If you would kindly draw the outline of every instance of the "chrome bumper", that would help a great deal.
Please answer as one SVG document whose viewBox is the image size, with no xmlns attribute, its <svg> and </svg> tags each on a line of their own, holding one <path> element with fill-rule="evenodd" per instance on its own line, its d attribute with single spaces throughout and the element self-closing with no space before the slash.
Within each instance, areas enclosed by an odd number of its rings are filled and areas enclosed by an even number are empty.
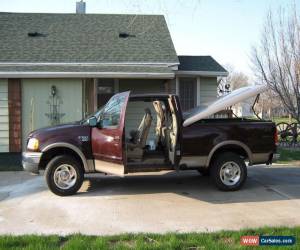
<svg viewBox="0 0 300 250">
<path fill-rule="evenodd" d="M 40 152 L 23 152 L 22 155 L 22 163 L 23 169 L 29 172 L 35 173 L 39 173 L 39 164 L 42 153 Z"/>
</svg>

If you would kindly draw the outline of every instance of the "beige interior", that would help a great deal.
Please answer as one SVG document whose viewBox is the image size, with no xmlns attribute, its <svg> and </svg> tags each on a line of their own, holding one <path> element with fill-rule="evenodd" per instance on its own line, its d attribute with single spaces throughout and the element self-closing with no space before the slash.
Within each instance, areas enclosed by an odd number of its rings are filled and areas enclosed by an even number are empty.
<svg viewBox="0 0 300 250">
<path fill-rule="evenodd" d="M 178 128 L 176 116 L 174 108 L 171 102 L 171 99 L 168 99 L 171 113 L 171 122 L 168 133 L 169 137 L 169 148 L 168 146 L 169 152 L 169 160 L 170 160 L 173 165 L 175 161 L 175 152 L 177 140 Z"/>
<path fill-rule="evenodd" d="M 145 113 L 137 130 L 132 130 L 130 133 L 131 137 L 127 142 L 127 150 L 128 148 L 127 156 L 130 157 L 135 157 L 133 158 L 141 157 L 143 153 L 143 149 L 146 145 L 147 138 L 149 133 L 152 121 L 152 117 L 151 112 L 149 108 L 145 108 Z"/>
<path fill-rule="evenodd" d="M 126 139 L 127 153 L 127 160 L 136 162 L 158 163 L 157 159 L 161 159 L 160 162 L 164 162 L 166 160 L 174 164 L 175 150 L 177 141 L 177 137 L 178 129 L 176 115 L 172 106 L 171 102 L 165 104 L 164 102 L 160 101 L 155 101 L 151 102 L 148 102 L 148 107 L 144 109 L 144 114 L 139 125 L 136 130 L 130 130 L 129 135 Z M 155 142 L 155 150 L 151 150 L 150 145 L 147 145 L 147 140 L 149 136 L 149 131 L 153 129 L 155 130 L 155 140 L 151 139 Z M 152 108 L 152 112 L 151 114 L 150 108 Z M 170 106 L 168 109 L 166 105 Z M 125 131 L 126 129 L 126 123 L 125 125 Z M 156 120 L 156 122 L 152 122 Z"/>
<path fill-rule="evenodd" d="M 162 131 L 166 129 L 165 123 L 166 119 L 166 112 L 165 107 L 163 103 L 159 101 L 154 101 L 153 104 L 155 110 L 157 114 L 157 121 L 155 130 L 156 134 L 156 143 L 160 143 L 164 144 L 164 142 L 165 132 Z"/>
</svg>

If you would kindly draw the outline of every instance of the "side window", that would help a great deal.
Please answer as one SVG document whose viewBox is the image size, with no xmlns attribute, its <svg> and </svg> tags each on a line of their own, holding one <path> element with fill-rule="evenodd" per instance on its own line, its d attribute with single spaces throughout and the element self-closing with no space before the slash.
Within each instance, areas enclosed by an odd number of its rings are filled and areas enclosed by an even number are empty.
<svg viewBox="0 0 300 250">
<path fill-rule="evenodd" d="M 120 117 L 125 98 L 124 96 L 120 96 L 116 95 L 118 96 L 113 96 L 105 106 L 101 115 L 100 118 L 101 123 L 103 128 L 115 127 L 119 126 L 120 121 Z"/>
</svg>

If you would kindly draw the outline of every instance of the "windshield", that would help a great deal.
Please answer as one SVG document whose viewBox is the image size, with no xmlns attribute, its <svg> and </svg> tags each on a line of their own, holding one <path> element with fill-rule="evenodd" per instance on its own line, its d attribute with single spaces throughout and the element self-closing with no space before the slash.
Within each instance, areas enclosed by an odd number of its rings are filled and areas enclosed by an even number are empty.
<svg viewBox="0 0 300 250">
<path fill-rule="evenodd" d="M 88 115 L 88 116 L 80 121 L 81 124 L 87 124 L 88 119 L 94 116 L 95 117 L 96 117 L 98 121 L 99 117 L 101 114 L 103 110 L 103 106 L 104 107 L 103 105 L 101 108 L 100 106 L 100 109 L 93 113 Z"/>
</svg>

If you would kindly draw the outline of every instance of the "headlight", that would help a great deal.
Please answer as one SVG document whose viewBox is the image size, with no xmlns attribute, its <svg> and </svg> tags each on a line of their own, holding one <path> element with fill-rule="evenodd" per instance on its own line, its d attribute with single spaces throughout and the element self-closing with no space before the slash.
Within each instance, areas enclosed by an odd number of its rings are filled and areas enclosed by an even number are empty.
<svg viewBox="0 0 300 250">
<path fill-rule="evenodd" d="M 38 150 L 39 146 L 39 142 L 38 139 L 34 138 L 30 138 L 27 145 L 27 148 L 34 151 Z"/>
</svg>

